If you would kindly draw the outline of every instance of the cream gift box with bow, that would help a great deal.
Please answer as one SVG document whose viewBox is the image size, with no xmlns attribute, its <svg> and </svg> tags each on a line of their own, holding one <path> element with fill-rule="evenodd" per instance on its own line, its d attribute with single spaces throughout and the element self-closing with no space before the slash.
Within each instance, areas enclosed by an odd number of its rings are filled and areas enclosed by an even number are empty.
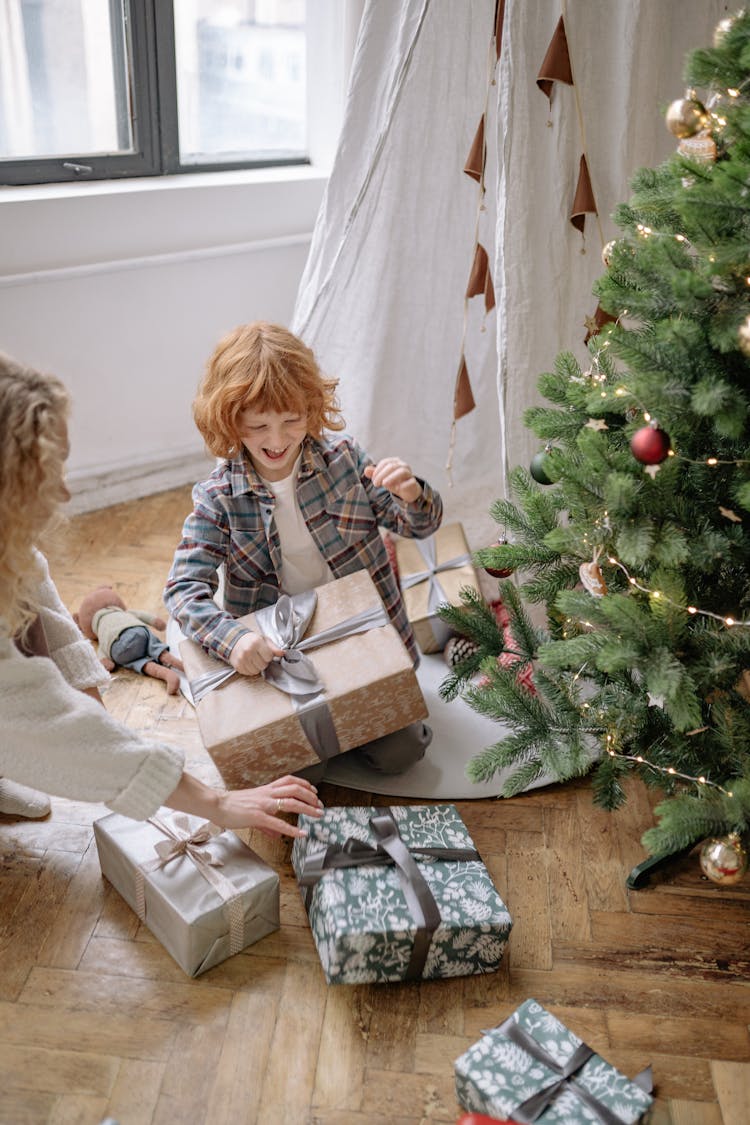
<svg viewBox="0 0 750 1125">
<path fill-rule="evenodd" d="M 190 641 L 182 641 L 180 651 L 196 705 L 202 740 L 226 784 L 231 788 L 258 785 L 381 737 L 427 716 L 427 710 L 410 657 L 395 627 L 391 624 L 374 583 L 367 571 L 359 571 L 300 595 L 280 597 L 276 604 L 238 620 L 287 651 L 284 660 L 270 664 L 261 678 L 241 676 Z"/>
<path fill-rule="evenodd" d="M 230 830 L 222 830 L 196 817 L 163 809 L 147 821 L 138 821 L 113 813 L 93 823 L 102 873 L 189 976 L 197 976 L 279 928 L 279 876 Z"/>
<path fill-rule="evenodd" d="M 441 652 L 450 636 L 450 627 L 438 617 L 436 609 L 442 603 L 461 605 L 460 590 L 467 585 L 478 591 L 478 582 L 462 526 L 458 522 L 441 528 L 432 536 L 424 540 L 400 538 L 395 540 L 400 583 L 407 614 L 422 653 Z"/>
</svg>

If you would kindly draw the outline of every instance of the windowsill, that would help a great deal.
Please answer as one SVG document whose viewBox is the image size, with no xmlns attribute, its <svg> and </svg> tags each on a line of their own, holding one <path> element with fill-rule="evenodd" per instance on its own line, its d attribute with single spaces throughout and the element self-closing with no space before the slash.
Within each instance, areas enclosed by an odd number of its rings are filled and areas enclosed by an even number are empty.
<svg viewBox="0 0 750 1125">
<path fill-rule="evenodd" d="M 308 164 L 301 165 L 278 165 L 261 168 L 221 171 L 187 173 L 111 180 L 80 181 L 20 186 L 0 186 L 0 206 L 4 203 L 24 203 L 98 196 L 123 196 L 164 192 L 180 192 L 207 188 L 214 189 L 300 182 L 315 182 L 327 179 L 330 169 Z"/>
<path fill-rule="evenodd" d="M 328 177 L 319 165 L 289 165 L 264 168 L 66 184 L 0 188 L 0 279 L 12 279 L 57 270 L 200 251 L 304 237 L 311 235 Z"/>
</svg>

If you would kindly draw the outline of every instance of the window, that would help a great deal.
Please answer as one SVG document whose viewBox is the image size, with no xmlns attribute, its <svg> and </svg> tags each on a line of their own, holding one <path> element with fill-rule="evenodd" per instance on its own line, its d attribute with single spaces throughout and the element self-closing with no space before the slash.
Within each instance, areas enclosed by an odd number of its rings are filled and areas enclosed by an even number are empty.
<svg viewBox="0 0 750 1125">
<path fill-rule="evenodd" d="M 0 0 L 0 182 L 7 185 L 127 177 L 308 162 L 307 115 L 308 35 L 305 0 Z"/>
</svg>

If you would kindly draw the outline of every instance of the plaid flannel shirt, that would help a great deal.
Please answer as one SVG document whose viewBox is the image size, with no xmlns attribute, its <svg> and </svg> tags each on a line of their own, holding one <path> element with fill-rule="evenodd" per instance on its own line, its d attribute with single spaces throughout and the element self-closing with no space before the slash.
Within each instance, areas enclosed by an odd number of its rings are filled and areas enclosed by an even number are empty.
<svg viewBox="0 0 750 1125">
<path fill-rule="evenodd" d="M 164 592 L 164 603 L 186 635 L 226 661 L 235 644 L 248 630 L 234 619 L 276 602 L 280 593 L 281 549 L 273 516 L 275 499 L 246 457 L 223 461 L 207 479 L 193 488 L 194 511 L 187 517 Z M 425 538 L 436 531 L 442 519 L 442 502 L 438 494 L 422 480 L 422 496 L 412 504 L 402 501 L 385 489 L 376 487 L 364 475 L 365 467 L 374 463 L 355 441 L 345 435 L 319 441 L 305 437 L 296 488 L 298 503 L 312 537 L 336 579 L 364 568 L 369 571 L 393 623 L 417 666 L 420 656 L 379 527 L 410 537 Z M 213 600 L 219 584 L 217 570 L 224 563 L 223 610 Z"/>
</svg>

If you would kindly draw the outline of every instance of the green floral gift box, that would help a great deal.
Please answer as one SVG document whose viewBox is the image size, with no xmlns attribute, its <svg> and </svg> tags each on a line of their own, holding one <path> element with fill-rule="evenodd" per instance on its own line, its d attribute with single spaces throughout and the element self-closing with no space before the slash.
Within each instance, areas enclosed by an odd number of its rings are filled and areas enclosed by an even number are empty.
<svg viewBox="0 0 750 1125">
<path fill-rule="evenodd" d="M 488 1031 L 455 1062 L 456 1099 L 464 1109 L 531 1125 L 631 1125 L 641 1120 L 652 1104 L 650 1067 L 632 1081 L 615 1069 L 532 998 L 522 1004 L 502 1025 Z"/>
<path fill-rule="evenodd" d="M 513 923 L 454 805 L 445 804 L 433 806 L 330 807 L 319 820 L 300 815 L 299 822 L 310 835 L 294 842 L 292 861 L 305 902 L 315 942 L 328 983 L 384 982 L 489 973 L 497 970 Z"/>
</svg>

